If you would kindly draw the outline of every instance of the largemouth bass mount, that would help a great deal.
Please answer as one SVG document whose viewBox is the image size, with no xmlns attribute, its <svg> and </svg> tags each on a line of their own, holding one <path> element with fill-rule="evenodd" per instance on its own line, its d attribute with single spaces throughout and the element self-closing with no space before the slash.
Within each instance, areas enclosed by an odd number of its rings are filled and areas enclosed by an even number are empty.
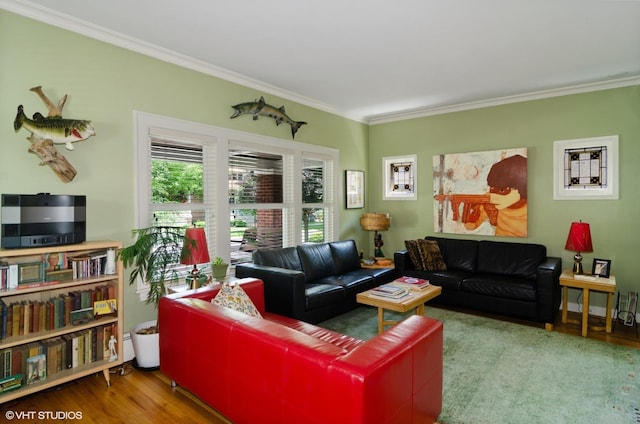
<svg viewBox="0 0 640 424">
<path fill-rule="evenodd" d="M 86 120 L 66 119 L 58 117 L 45 117 L 39 113 L 33 114 L 33 119 L 30 119 L 25 115 L 22 104 L 18 108 L 16 117 L 14 121 L 14 128 L 16 132 L 23 127 L 36 136 L 43 139 L 48 139 L 57 144 L 64 144 L 68 150 L 73 150 L 72 142 L 81 141 L 95 134 L 95 130 L 90 120 Z"/>
</svg>

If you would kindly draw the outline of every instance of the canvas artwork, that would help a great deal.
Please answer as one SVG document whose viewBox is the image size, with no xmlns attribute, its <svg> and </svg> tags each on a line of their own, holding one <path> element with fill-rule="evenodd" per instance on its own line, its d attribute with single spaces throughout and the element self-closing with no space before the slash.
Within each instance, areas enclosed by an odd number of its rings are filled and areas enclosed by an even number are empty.
<svg viewBox="0 0 640 424">
<path fill-rule="evenodd" d="M 527 190 L 527 148 L 516 148 L 491 151 L 435 155 L 433 159 L 434 232 L 446 233 L 488 235 L 516 237 L 527 237 L 528 217 Z"/>
</svg>

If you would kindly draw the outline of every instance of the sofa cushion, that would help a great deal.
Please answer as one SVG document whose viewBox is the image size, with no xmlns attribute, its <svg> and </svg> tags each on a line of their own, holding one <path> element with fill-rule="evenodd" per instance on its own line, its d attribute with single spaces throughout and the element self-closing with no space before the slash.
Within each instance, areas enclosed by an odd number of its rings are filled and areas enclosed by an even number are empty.
<svg viewBox="0 0 640 424">
<path fill-rule="evenodd" d="M 329 244 L 324 243 L 322 244 L 308 244 L 297 246 L 298 253 L 306 281 L 311 282 L 326 277 L 331 276 L 336 274 L 333 258 Z"/>
<path fill-rule="evenodd" d="M 212 303 L 238 311 L 254 317 L 258 317 L 262 318 L 262 316 L 246 293 L 239 284 L 235 284 L 231 285 L 227 283 L 223 283 L 217 295 L 210 301 Z"/>
<path fill-rule="evenodd" d="M 305 322 L 276 314 L 272 314 L 265 318 L 282 325 L 283 325 L 326 342 L 330 343 L 347 351 L 351 351 L 356 347 L 364 343 L 364 341 L 351 336 L 346 335 Z"/>
<path fill-rule="evenodd" d="M 338 241 L 329 243 L 334 262 L 335 270 L 338 275 L 361 268 L 360 264 L 360 260 L 356 245 L 354 240 L 345 240 L 343 241 Z"/>
<path fill-rule="evenodd" d="M 436 271 L 446 270 L 447 268 L 437 242 L 433 240 L 421 239 L 416 240 L 406 240 L 405 243 L 409 255 L 417 270 Z"/>
<path fill-rule="evenodd" d="M 331 284 L 306 284 L 305 289 L 306 309 L 311 310 L 344 302 L 345 296 L 345 290 L 342 286 Z"/>
<path fill-rule="evenodd" d="M 517 277 L 522 277 L 532 279 L 536 279 L 537 275 L 537 267 L 546 258 L 546 247 L 538 244 L 498 242 L 490 241 L 480 241 L 478 251 L 478 264 L 477 268 L 478 272 L 491 274 L 506 275 Z"/>
<path fill-rule="evenodd" d="M 269 266 L 293 270 L 302 271 L 302 267 L 296 247 L 288 247 L 286 248 L 264 249 L 259 249 L 253 252 L 252 255 L 253 263 L 257 265 Z"/>
<path fill-rule="evenodd" d="M 430 271 L 442 271 L 447 269 L 446 265 L 443 258 L 438 245 L 437 242 L 430 240 L 422 239 L 418 240 L 418 244 L 423 264 L 425 270 Z"/>
<path fill-rule="evenodd" d="M 478 275 L 466 279 L 461 282 L 460 291 L 488 296 L 494 298 L 504 298 L 515 299 L 533 302 L 537 301 L 535 282 L 525 279 L 511 276 L 489 275 Z"/>
<path fill-rule="evenodd" d="M 354 296 L 358 293 L 373 288 L 375 285 L 375 280 L 369 275 L 355 272 L 353 273 L 348 273 L 338 276 L 330 276 L 314 281 L 314 283 L 323 284 L 331 284 L 340 286 L 344 288 L 346 292 L 345 295 L 350 296 Z"/>
<path fill-rule="evenodd" d="M 463 271 L 472 272 L 476 271 L 478 251 L 478 241 L 474 240 L 452 239 L 428 236 L 424 238 L 428 240 L 433 240 L 437 242 L 448 270 L 453 269 Z"/>
<path fill-rule="evenodd" d="M 420 249 L 419 245 L 417 240 L 405 240 L 405 246 L 408 252 L 410 258 L 414 265 L 417 270 L 424 270 Z"/>
</svg>

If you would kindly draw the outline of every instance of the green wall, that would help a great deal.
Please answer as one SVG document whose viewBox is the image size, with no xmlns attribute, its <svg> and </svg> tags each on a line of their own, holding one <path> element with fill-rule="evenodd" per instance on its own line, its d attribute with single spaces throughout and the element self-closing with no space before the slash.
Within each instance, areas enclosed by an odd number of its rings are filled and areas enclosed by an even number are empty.
<svg viewBox="0 0 640 424">
<path fill-rule="evenodd" d="M 618 287 L 623 290 L 640 289 L 640 282 L 634 277 L 633 258 L 640 249 L 640 238 L 636 233 L 640 204 L 640 186 L 637 169 L 640 162 L 640 86 L 621 88 L 511 104 L 370 126 L 369 205 L 371 211 L 391 213 L 392 227 L 384 236 L 386 255 L 404 247 L 404 240 L 433 235 L 433 198 L 432 156 L 439 154 L 481 151 L 524 147 L 528 148 L 528 171 L 529 235 L 528 239 L 495 238 L 499 240 L 539 243 L 546 245 L 549 255 L 562 257 L 564 267 L 570 267 L 574 253 L 563 250 L 571 221 L 582 220 L 590 224 L 594 248 L 594 253 L 583 254 L 583 263 L 590 271 L 593 257 L 612 259 L 612 272 L 616 274 Z M 553 141 L 611 135 L 619 135 L 619 200 L 561 201 L 553 199 Z M 382 180 L 382 157 L 416 153 L 418 157 L 418 201 L 385 201 L 379 188 Z M 595 295 L 593 303 L 604 305 L 604 295 Z M 457 235 L 439 234 L 445 236 L 462 237 Z M 570 301 L 576 301 L 572 293 Z"/>
<path fill-rule="evenodd" d="M 368 129 L 366 125 L 167 63 L 58 28 L 0 10 L 0 123 L 0 141 L 2 148 L 0 159 L 0 193 L 26 193 L 87 194 L 88 210 L 87 239 L 118 239 L 127 244 L 131 242 L 130 230 L 135 226 L 135 174 L 133 110 L 141 111 L 281 138 L 293 142 L 302 142 L 340 149 L 340 186 L 342 191 L 344 169 L 367 169 L 366 158 Z M 73 152 L 57 148 L 77 170 L 77 177 L 68 184 L 61 182 L 48 166 L 39 166 L 39 157 L 27 152 L 29 131 L 14 132 L 13 123 L 18 105 L 23 104 L 28 117 L 37 111 L 46 114 L 46 108 L 38 96 L 28 90 L 40 84 L 51 101 L 57 102 L 65 93 L 69 96 L 62 115 L 67 118 L 93 120 L 97 135 L 76 144 Z M 271 105 L 285 105 L 289 116 L 309 123 L 298 131 L 295 141 L 291 141 L 289 126 L 276 126 L 273 120 L 263 118 L 255 122 L 246 116 L 231 120 L 231 105 L 255 99 L 262 95 Z M 125 331 L 137 323 L 155 317 L 154 308 L 141 304 L 132 287 L 125 286 Z M 362 210 L 346 210 L 342 203 L 339 208 L 340 214 L 341 238 L 354 238 L 360 246 L 366 244 L 366 235 L 359 228 L 359 218 Z"/>
<path fill-rule="evenodd" d="M 230 119 L 231 105 L 264 96 L 271 105 L 284 105 L 292 118 L 309 122 L 296 134 L 296 141 L 340 149 L 340 191 L 345 168 L 366 171 L 366 211 L 391 213 L 393 227 L 384 235 L 386 256 L 403 247 L 403 240 L 433 234 L 433 213 L 431 161 L 434 154 L 528 147 L 529 236 L 525 241 L 546 244 L 550 255 L 561 256 L 565 265 L 570 264 L 573 253 L 563 250 L 570 221 L 581 219 L 591 224 L 595 253 L 583 255 L 589 267 L 593 257 L 612 259 L 612 267 L 621 289 L 640 289 L 640 284 L 632 276 L 632 258 L 639 243 L 634 231 L 640 197 L 635 168 L 640 161 L 640 90 L 639 86 L 506 105 L 369 126 L 248 88 L 170 64 L 8 12 L 0 10 L 0 123 L 0 144 L 0 193 L 28 193 L 85 194 L 88 198 L 88 239 L 121 239 L 126 245 L 135 222 L 133 111 L 137 110 L 291 140 L 288 126 L 275 126 L 272 120 Z M 592 201 L 553 201 L 553 140 L 612 135 L 620 135 L 620 200 Z M 28 89 L 39 84 L 54 102 L 67 93 L 69 98 L 63 112 L 66 118 L 92 119 L 98 135 L 76 144 L 73 152 L 60 149 L 78 172 L 74 182 L 63 184 L 47 166 L 38 166 L 39 158 L 27 152 L 26 129 L 15 133 L 12 126 L 18 104 L 23 104 L 28 115 L 46 111 L 42 101 Z M 383 201 L 380 187 L 382 157 L 417 153 L 419 159 L 419 196 L 417 202 Z M 358 226 L 362 209 L 344 210 L 342 190 L 340 197 L 340 238 L 354 238 L 362 251 L 373 249 L 371 237 Z M 125 289 L 125 331 L 137 322 L 155 317 L 153 309 L 140 303 L 131 286 Z"/>
</svg>

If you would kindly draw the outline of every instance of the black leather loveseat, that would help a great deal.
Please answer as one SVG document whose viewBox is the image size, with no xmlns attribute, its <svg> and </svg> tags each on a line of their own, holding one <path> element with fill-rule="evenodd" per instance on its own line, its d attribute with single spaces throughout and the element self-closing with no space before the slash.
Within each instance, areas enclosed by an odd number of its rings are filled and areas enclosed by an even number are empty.
<svg viewBox="0 0 640 424">
<path fill-rule="evenodd" d="M 335 242 L 315 244 L 305 244 L 300 246 L 275 249 L 258 249 L 252 253 L 253 263 L 245 263 L 236 265 L 236 278 L 254 277 L 261 279 L 264 283 L 266 311 L 275 313 L 311 323 L 317 323 L 350 310 L 356 307 L 356 294 L 395 279 L 395 269 L 369 269 L 361 268 L 357 247 L 353 239 Z"/>
<path fill-rule="evenodd" d="M 545 323 L 547 329 L 551 329 L 559 309 L 561 298 L 559 279 L 561 272 L 561 259 L 556 257 L 546 257 L 546 246 L 534 244 L 442 238 L 429 236 L 424 239 L 436 242 L 447 270 L 417 270 L 408 250 L 394 252 L 395 268 L 399 275 L 403 275 L 428 279 L 431 283 L 442 287 L 442 294 L 431 302 L 467 308 Z"/>
</svg>

